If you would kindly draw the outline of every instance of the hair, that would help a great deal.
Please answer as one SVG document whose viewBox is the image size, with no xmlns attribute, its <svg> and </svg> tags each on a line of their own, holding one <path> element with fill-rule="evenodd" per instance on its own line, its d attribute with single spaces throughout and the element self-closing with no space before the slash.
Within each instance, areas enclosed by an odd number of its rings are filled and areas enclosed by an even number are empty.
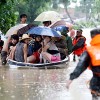
<svg viewBox="0 0 100 100">
<path fill-rule="evenodd" d="M 93 36 L 100 34 L 100 28 L 95 28 L 97 29 L 94 29 L 90 31 L 91 35 L 91 37 L 95 37 Z"/>
<path fill-rule="evenodd" d="M 35 41 L 37 37 L 40 37 L 42 42 L 42 36 L 40 35 L 35 35 L 34 39 L 35 37 Z"/>
<path fill-rule="evenodd" d="M 19 38 L 17 34 L 13 34 L 12 36 L 11 34 L 11 39 L 13 39 L 19 41 Z"/>
<path fill-rule="evenodd" d="M 79 29 L 76 31 L 83 32 L 83 30 L 81 29 Z"/>
<path fill-rule="evenodd" d="M 20 17 L 21 20 L 23 17 L 27 17 L 27 15 L 25 14 L 21 14 Z"/>
<path fill-rule="evenodd" d="M 51 24 L 53 22 L 49 21 L 44 21 L 43 24 L 47 24 L 47 23 Z"/>
</svg>

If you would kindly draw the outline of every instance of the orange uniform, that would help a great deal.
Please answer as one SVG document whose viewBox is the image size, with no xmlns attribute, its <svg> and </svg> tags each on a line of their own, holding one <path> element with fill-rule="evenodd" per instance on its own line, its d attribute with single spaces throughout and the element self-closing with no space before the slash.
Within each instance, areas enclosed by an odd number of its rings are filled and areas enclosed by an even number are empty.
<svg viewBox="0 0 100 100">
<path fill-rule="evenodd" d="M 86 49 L 86 44 L 84 42 L 84 45 L 76 50 L 73 51 L 74 54 L 78 56 L 80 56 Z M 75 46 L 80 39 L 83 38 L 86 42 L 86 38 L 82 36 L 76 39 L 75 37 L 73 40 L 73 46 Z"/>
</svg>

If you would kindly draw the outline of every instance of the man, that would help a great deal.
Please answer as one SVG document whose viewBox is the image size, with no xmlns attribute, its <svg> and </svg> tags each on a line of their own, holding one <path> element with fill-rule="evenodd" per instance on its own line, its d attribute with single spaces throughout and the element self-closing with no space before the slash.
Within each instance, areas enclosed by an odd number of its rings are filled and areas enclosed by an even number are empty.
<svg viewBox="0 0 100 100">
<path fill-rule="evenodd" d="M 1 39 L 1 35 L 0 37 L 0 53 L 1 53 L 4 43 L 3 39 L 2 41 Z"/>
<path fill-rule="evenodd" d="M 89 65 L 93 73 L 93 76 L 90 82 L 90 86 L 91 92 L 93 99 L 91 100 L 100 100 L 100 29 L 93 29 L 91 32 L 91 39 L 92 37 L 91 43 L 90 41 L 91 46 L 86 48 L 86 50 L 81 56 L 79 62 L 76 67 L 74 71 L 70 74 L 70 79 L 67 83 L 67 87 L 68 89 L 73 80 L 80 76 L 80 74 L 82 74 L 88 67 Z"/>
<path fill-rule="evenodd" d="M 73 61 L 75 61 L 75 55 L 77 55 L 79 57 L 86 49 L 86 42 L 85 44 L 86 40 L 86 39 L 82 34 L 83 31 L 80 29 L 78 29 L 76 33 L 76 36 L 73 40 L 73 46 L 72 50 L 74 55 Z"/>
<path fill-rule="evenodd" d="M 12 34 L 14 35 L 10 35 L 12 36 L 8 38 L 7 42 L 5 42 L 5 46 L 4 44 L 1 54 L 1 59 L 2 65 L 5 65 L 7 61 L 6 60 L 7 56 L 12 48 L 13 47 L 18 43 L 19 39 L 18 35 L 16 34 Z"/>
<path fill-rule="evenodd" d="M 20 22 L 21 24 L 25 24 L 27 20 L 27 15 L 25 14 L 21 14 L 20 17 Z"/>
</svg>

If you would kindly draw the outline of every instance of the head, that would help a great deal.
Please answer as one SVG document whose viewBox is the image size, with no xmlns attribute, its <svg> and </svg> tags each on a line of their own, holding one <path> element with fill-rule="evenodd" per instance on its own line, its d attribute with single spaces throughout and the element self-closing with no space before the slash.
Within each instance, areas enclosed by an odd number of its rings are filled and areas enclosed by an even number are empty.
<svg viewBox="0 0 100 100">
<path fill-rule="evenodd" d="M 62 35 L 67 36 L 68 31 L 69 33 L 69 28 L 63 25 L 58 26 L 54 27 L 55 30 L 60 32 L 61 34 Z"/>
<path fill-rule="evenodd" d="M 25 42 L 24 43 L 28 44 L 30 40 L 30 36 L 29 38 L 28 34 L 23 34 L 21 41 L 21 42 Z"/>
<path fill-rule="evenodd" d="M 51 36 L 45 36 L 44 39 L 47 43 L 51 41 L 52 40 Z"/>
<path fill-rule="evenodd" d="M 78 29 L 76 33 L 76 36 L 81 36 L 83 31 L 82 29 Z"/>
<path fill-rule="evenodd" d="M 58 30 L 57 32 L 60 36 L 61 34 L 61 37 L 57 37 L 53 39 L 57 40 L 55 41 L 66 40 L 66 38 L 63 34 L 62 36 L 60 30 L 59 32 Z"/>
<path fill-rule="evenodd" d="M 21 14 L 20 16 L 20 20 L 22 24 L 26 23 L 27 19 L 27 15 L 25 14 Z"/>
<path fill-rule="evenodd" d="M 90 31 L 91 37 L 92 38 L 97 35 L 100 34 L 100 28 L 95 28 L 97 29 L 94 29 Z"/>
<path fill-rule="evenodd" d="M 51 25 L 51 21 L 45 21 L 44 20 L 43 25 L 49 27 L 47 26 Z"/>
<path fill-rule="evenodd" d="M 16 44 L 18 43 L 19 39 L 18 35 L 17 34 L 13 34 L 12 36 L 11 34 L 11 43 L 15 45 Z"/>
<path fill-rule="evenodd" d="M 35 41 L 40 42 L 42 41 L 42 36 L 38 35 L 35 36 Z"/>
</svg>

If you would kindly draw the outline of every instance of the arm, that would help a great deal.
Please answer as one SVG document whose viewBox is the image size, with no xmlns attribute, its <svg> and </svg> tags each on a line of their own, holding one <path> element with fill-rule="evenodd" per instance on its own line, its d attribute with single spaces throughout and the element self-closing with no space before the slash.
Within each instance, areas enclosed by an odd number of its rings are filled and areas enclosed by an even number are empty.
<svg viewBox="0 0 100 100">
<path fill-rule="evenodd" d="M 24 51 L 24 62 L 27 62 L 27 44 L 24 44 L 23 53 Z"/>
<path fill-rule="evenodd" d="M 90 63 L 90 57 L 87 51 L 85 51 L 80 58 L 79 62 L 76 67 L 74 71 L 70 74 L 70 79 L 67 83 L 67 87 L 68 89 L 72 81 L 73 80 L 80 76 L 80 74 L 81 74 L 86 70 Z"/>
<path fill-rule="evenodd" d="M 50 46 L 48 44 L 46 45 L 43 47 L 42 48 L 43 53 L 44 52 L 48 51 L 47 50 Z"/>
<path fill-rule="evenodd" d="M 8 59 L 12 59 L 13 61 L 15 52 L 16 49 L 16 45 L 14 48 L 13 46 L 8 57 L 6 58 Z"/>
<path fill-rule="evenodd" d="M 71 37 L 68 37 L 67 43 L 68 55 L 72 53 L 72 46 L 73 46 Z"/>
<path fill-rule="evenodd" d="M 83 47 L 84 43 L 85 43 L 85 39 L 84 38 L 80 38 L 76 45 L 72 47 L 72 51 L 76 50 L 82 47 Z"/>
<path fill-rule="evenodd" d="M 74 72 L 70 74 L 70 79 L 72 80 L 80 76 L 81 73 L 86 70 L 90 63 L 90 57 L 87 51 L 85 51 L 80 58 L 80 59 L 74 71 L 72 71 Z"/>
</svg>

